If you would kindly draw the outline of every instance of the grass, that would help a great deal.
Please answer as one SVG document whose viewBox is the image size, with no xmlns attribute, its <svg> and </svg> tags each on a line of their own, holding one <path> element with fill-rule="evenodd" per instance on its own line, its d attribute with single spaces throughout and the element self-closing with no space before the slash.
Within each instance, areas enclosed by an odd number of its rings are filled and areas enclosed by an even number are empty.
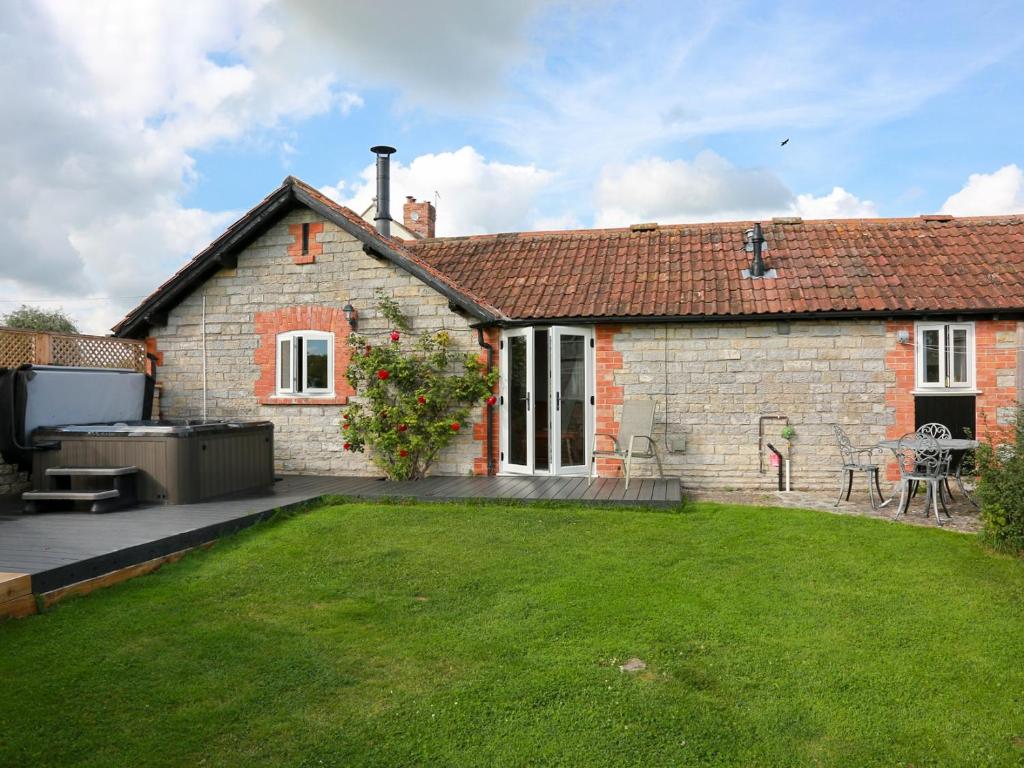
<svg viewBox="0 0 1024 768">
<path fill-rule="evenodd" d="M 696 504 L 679 513 L 579 508 L 374 504 L 335 504 L 258 527 L 146 577 L 66 603 L 41 616 L 0 625 L 0 765 L 125 766 L 710 765 L 980 766 L 1024 764 L 1024 561 L 986 554 L 973 537 L 870 520 L 795 510 Z M 648 664 L 639 674 L 621 673 L 617 666 L 635 655 Z"/>
</svg>

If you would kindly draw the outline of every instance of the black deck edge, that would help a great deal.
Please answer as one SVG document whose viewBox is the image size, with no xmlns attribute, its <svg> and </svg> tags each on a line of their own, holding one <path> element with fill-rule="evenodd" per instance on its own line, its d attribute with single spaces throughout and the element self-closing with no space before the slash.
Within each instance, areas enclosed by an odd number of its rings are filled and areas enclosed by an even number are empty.
<svg viewBox="0 0 1024 768">
<path fill-rule="evenodd" d="M 251 513 L 235 518 L 72 563 L 31 575 L 31 589 L 34 594 L 42 594 L 147 562 L 151 560 L 209 543 L 238 532 L 281 513 L 316 502 L 328 494 L 321 495 L 295 501 L 270 509 Z"/>
</svg>

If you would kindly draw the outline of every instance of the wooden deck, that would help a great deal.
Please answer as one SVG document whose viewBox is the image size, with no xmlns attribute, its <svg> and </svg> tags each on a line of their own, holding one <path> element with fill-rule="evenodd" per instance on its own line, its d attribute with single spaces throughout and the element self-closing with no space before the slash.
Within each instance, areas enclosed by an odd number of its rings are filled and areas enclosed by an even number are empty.
<svg viewBox="0 0 1024 768">
<path fill-rule="evenodd" d="M 634 480 L 626 492 L 623 480 L 599 479 L 589 486 L 584 478 L 495 477 L 434 477 L 418 482 L 388 482 L 364 478 L 285 476 L 269 492 L 234 496 L 214 501 L 188 505 L 146 506 L 103 514 L 63 513 L 20 514 L 15 507 L 0 511 L 0 573 L 30 575 L 32 592 L 39 595 L 157 560 L 212 541 L 270 517 L 275 512 L 331 495 L 363 499 L 406 498 L 439 501 L 484 499 L 502 501 L 581 501 L 591 504 L 672 507 L 682 502 L 678 480 Z"/>
</svg>

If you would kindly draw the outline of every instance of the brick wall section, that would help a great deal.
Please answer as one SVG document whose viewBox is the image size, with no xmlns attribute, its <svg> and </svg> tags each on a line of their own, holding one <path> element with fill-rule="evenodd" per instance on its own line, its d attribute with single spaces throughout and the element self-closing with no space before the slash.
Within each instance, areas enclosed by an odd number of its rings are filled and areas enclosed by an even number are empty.
<svg viewBox="0 0 1024 768">
<path fill-rule="evenodd" d="M 253 392 L 261 405 L 281 406 L 308 405 L 311 401 L 307 398 L 280 397 L 276 393 L 277 335 L 289 331 L 310 330 L 334 333 L 334 397 L 315 398 L 318 405 L 344 405 L 355 392 L 348 383 L 345 374 L 350 357 L 350 349 L 347 342 L 351 330 L 342 309 L 336 307 L 314 306 L 307 305 L 254 313 L 254 329 L 259 338 L 259 344 L 254 354 L 259 373 Z"/>
<path fill-rule="evenodd" d="M 977 361 L 977 387 L 981 392 L 977 400 L 977 422 L 979 438 L 986 439 L 993 428 L 1011 424 L 1014 419 L 1018 402 L 1017 377 L 1018 364 L 1017 321 L 979 321 L 975 326 Z"/>
<path fill-rule="evenodd" d="M 496 474 L 500 469 L 499 460 L 500 456 L 499 409 L 496 405 L 492 407 L 484 405 L 473 427 L 473 436 L 479 446 L 479 455 L 474 459 L 473 468 L 473 475 L 487 475 L 487 421 L 491 420 L 493 440 L 491 459 Z M 499 329 L 487 329 L 484 333 L 484 340 L 493 347 L 493 369 L 498 371 L 500 364 L 500 343 L 501 335 Z M 487 350 L 483 348 L 478 358 L 481 364 L 487 365 Z M 500 393 L 500 380 L 494 386 L 492 390 L 496 398 Z"/>
<path fill-rule="evenodd" d="M 381 340 L 390 329 L 375 309 L 374 291 L 380 287 L 395 297 L 409 317 L 415 331 L 450 330 L 456 349 L 475 354 L 480 352 L 468 320 L 448 310 L 447 299 L 386 261 L 378 261 L 364 253 L 360 243 L 330 222 L 319 222 L 310 210 L 295 210 L 240 253 L 237 268 L 220 271 L 170 312 L 167 325 L 150 331 L 165 355 L 160 377 L 164 384 L 163 410 L 168 419 L 200 416 L 202 399 L 202 355 L 201 322 L 203 293 L 207 299 L 209 417 L 273 420 L 277 471 L 347 475 L 380 475 L 365 455 L 343 452 L 339 423 L 342 406 L 315 402 L 284 407 L 261 404 L 253 391 L 262 371 L 255 355 L 262 341 L 255 328 L 255 315 L 302 306 L 318 306 L 339 310 L 350 300 L 359 312 L 359 334 Z M 442 455 L 432 471 L 436 474 L 469 474 L 481 450 L 470 429 L 465 429 Z M 322 249 L 312 264 L 296 265 L 287 251 L 295 242 L 292 227 L 303 222 L 322 223 L 323 231 L 315 237 Z"/>
<path fill-rule="evenodd" d="M 831 423 L 842 423 L 857 443 L 870 444 L 884 438 L 892 419 L 886 403 L 887 388 L 895 378 L 884 366 L 889 339 L 884 321 L 795 321 L 783 326 L 768 322 L 697 323 L 651 326 L 625 326 L 611 341 L 622 360 L 613 378 L 624 400 L 650 398 L 657 400 L 655 436 L 663 455 L 666 474 L 681 476 L 684 488 L 718 488 L 773 489 L 778 481 L 765 456 L 766 473 L 759 472 L 759 417 L 785 415 L 797 431 L 791 451 L 793 485 L 799 489 L 833 489 L 837 482 L 837 455 Z M 688 441 L 685 453 L 668 452 L 668 436 L 681 435 Z M 637 462 L 637 476 L 650 475 L 657 470 L 652 460 Z M 786 442 L 774 433 L 768 437 L 781 450 Z"/>
<path fill-rule="evenodd" d="M 288 248 L 288 254 L 296 265 L 303 265 L 315 263 L 316 257 L 323 253 L 323 243 L 317 239 L 324 232 L 324 222 L 304 222 L 308 224 L 307 252 L 303 254 L 303 223 L 290 224 L 288 230 L 293 239 Z"/>
<path fill-rule="evenodd" d="M 622 329 L 618 326 L 600 325 L 595 328 L 595 433 L 617 436 L 619 428 L 619 419 L 624 398 L 624 387 L 617 381 L 625 375 L 623 355 L 616 347 L 616 338 Z M 597 475 L 604 477 L 621 476 L 623 468 L 621 462 L 605 458 L 599 458 L 596 463 Z M 611 441 L 606 438 L 598 438 L 596 449 L 607 450 L 613 447 Z"/>
<path fill-rule="evenodd" d="M 978 438 L 985 440 L 993 426 L 1005 426 L 1012 421 L 1018 399 L 1017 376 L 1019 361 L 1017 335 L 1019 322 L 1011 320 L 980 320 L 975 322 L 976 384 L 978 392 L 976 404 Z M 915 407 L 913 391 L 916 385 L 915 360 L 915 325 L 912 320 L 887 323 L 890 344 L 886 358 L 886 366 L 896 374 L 895 382 L 887 389 L 886 403 L 893 411 L 893 421 L 888 430 L 887 438 L 895 439 L 915 430 Z M 900 330 L 908 332 L 911 343 L 902 345 L 896 342 L 896 335 Z"/>
</svg>

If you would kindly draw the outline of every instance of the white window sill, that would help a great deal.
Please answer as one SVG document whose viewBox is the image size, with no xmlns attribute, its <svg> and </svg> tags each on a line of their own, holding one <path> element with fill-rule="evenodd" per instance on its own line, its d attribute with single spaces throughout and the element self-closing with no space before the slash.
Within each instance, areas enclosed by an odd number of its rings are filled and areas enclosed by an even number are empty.
<svg viewBox="0 0 1024 768">
<path fill-rule="evenodd" d="M 933 389 L 918 389 L 912 390 L 911 394 L 918 396 L 959 396 L 980 395 L 984 393 L 980 390 L 969 388 L 962 389 L 942 388 L 937 388 Z"/>
</svg>

